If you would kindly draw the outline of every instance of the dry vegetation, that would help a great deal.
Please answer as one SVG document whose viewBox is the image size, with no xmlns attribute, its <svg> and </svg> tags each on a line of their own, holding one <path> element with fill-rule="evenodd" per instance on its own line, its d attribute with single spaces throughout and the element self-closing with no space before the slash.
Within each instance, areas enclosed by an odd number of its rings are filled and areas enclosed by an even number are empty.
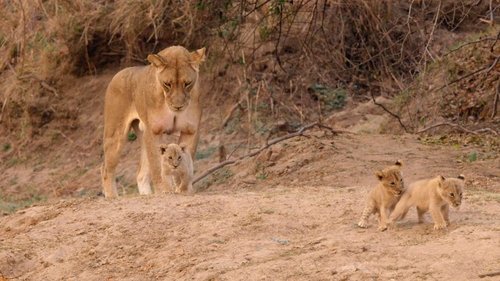
<svg viewBox="0 0 500 281">
<path fill-rule="evenodd" d="M 378 96 L 393 98 L 395 102 L 384 107 L 402 122 L 407 131 L 443 132 L 451 128 L 460 132 L 479 133 L 496 137 L 499 129 L 498 90 L 498 1 L 422 1 L 340 0 L 322 1 L 248 0 L 203 1 L 144 0 L 138 1 L 44 0 L 3 0 L 0 9 L 0 132 L 2 165 L 7 168 L 36 161 L 31 156 L 66 148 L 49 161 L 66 157 L 74 150 L 99 162 L 100 150 L 101 98 L 108 76 L 122 66 L 144 64 L 146 55 L 173 44 L 182 44 L 192 49 L 207 45 L 210 59 L 204 67 L 206 103 L 233 110 L 228 113 L 208 114 L 208 119 L 220 118 L 224 121 L 223 133 L 268 138 L 279 130 L 290 131 L 305 123 L 327 118 L 331 113 Z M 64 176 L 49 196 L 72 195 L 78 184 Z M 38 193 L 36 187 L 30 187 L 26 197 L 14 199 L 31 202 Z M 427 126 L 446 121 L 456 126 L 441 126 L 427 131 Z M 221 128 L 207 120 L 207 130 L 220 132 Z M 401 126 L 389 123 L 386 130 L 390 132 L 401 131 Z M 71 177 L 84 177 L 86 170 L 74 169 Z M 474 75 L 467 76 L 473 71 L 483 69 Z M 499 144 L 495 137 L 492 143 Z M 3 190 L 9 194 L 17 192 Z"/>
</svg>

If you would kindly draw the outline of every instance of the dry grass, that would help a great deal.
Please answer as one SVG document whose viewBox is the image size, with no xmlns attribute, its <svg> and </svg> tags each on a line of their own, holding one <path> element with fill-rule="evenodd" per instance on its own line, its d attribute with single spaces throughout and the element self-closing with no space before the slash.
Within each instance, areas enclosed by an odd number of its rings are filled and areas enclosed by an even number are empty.
<svg viewBox="0 0 500 281">
<path fill-rule="evenodd" d="M 369 92 L 382 93 L 393 93 L 400 90 L 439 55 L 432 49 L 436 29 L 459 30 L 466 23 L 488 17 L 488 4 L 483 2 L 446 0 L 440 1 L 327 0 L 323 1 L 300 0 L 222 1 L 127 0 L 105 1 L 84 0 L 4 1 L 0 9 L 0 120 L 3 129 L 23 128 L 28 136 L 35 134 L 38 128 L 59 118 L 58 113 L 68 111 L 65 104 L 57 104 L 65 94 L 64 89 L 71 77 L 97 73 L 106 68 L 142 63 L 148 53 L 155 52 L 168 45 L 179 44 L 192 48 L 208 45 L 213 61 L 210 73 L 215 93 L 230 92 L 236 103 L 245 95 L 249 123 L 268 117 L 292 119 L 298 122 L 320 118 L 329 111 L 337 109 L 346 96 L 355 99 L 367 99 Z M 227 101 L 227 97 L 221 94 L 212 98 Z M 240 81 L 236 86 L 229 86 L 229 81 Z M 253 130 L 261 130 L 258 123 Z M 69 115 L 79 114 L 71 111 Z"/>
</svg>

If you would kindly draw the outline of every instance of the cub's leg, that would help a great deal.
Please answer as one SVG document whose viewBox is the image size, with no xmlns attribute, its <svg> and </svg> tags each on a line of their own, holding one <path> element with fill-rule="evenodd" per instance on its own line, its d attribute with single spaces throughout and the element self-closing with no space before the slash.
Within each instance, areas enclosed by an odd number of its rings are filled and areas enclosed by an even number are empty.
<svg viewBox="0 0 500 281">
<path fill-rule="evenodd" d="M 388 223 L 388 214 L 386 206 L 382 205 L 380 208 L 380 217 L 378 230 L 381 231 L 383 231 L 387 229 Z"/>
<path fill-rule="evenodd" d="M 450 224 L 449 215 L 449 206 L 448 204 L 441 206 L 441 211 L 443 215 L 443 217 L 445 221 L 447 226 Z"/>
<path fill-rule="evenodd" d="M 426 212 L 426 210 L 421 208 L 417 207 L 418 221 L 419 224 L 424 223 L 424 215 Z"/>
<path fill-rule="evenodd" d="M 180 192 L 186 192 L 188 189 L 189 185 L 189 181 L 185 178 L 181 178 L 180 182 L 178 186 L 179 193 Z"/>
<path fill-rule="evenodd" d="M 443 214 L 440 207 L 438 206 L 434 206 L 431 202 L 430 208 L 430 212 L 434 222 L 434 229 L 437 229 L 435 230 L 446 228 L 446 223 L 444 219 Z"/>
<path fill-rule="evenodd" d="M 370 215 L 375 213 L 376 212 L 376 208 L 374 202 L 371 200 L 370 200 L 363 211 L 362 215 L 359 222 L 358 221 L 358 226 L 362 228 L 367 228 L 368 224 L 368 219 Z"/>
<path fill-rule="evenodd" d="M 396 205 L 394 210 L 390 215 L 390 216 L 388 220 L 388 224 L 393 224 L 394 222 L 404 218 L 408 211 L 411 206 L 411 204 L 409 204 L 409 199 L 405 198 L 401 198 L 399 202 Z"/>
</svg>

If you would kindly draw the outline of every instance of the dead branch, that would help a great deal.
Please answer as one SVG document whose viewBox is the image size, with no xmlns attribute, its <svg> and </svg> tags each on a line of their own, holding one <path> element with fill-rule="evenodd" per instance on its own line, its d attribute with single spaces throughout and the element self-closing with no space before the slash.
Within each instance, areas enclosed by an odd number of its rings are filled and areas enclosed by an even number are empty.
<svg viewBox="0 0 500 281">
<path fill-rule="evenodd" d="M 496 271 L 498 272 L 494 272 L 481 274 L 477 275 L 480 277 L 478 278 L 491 277 L 498 276 L 500 275 L 500 271 Z"/>
<path fill-rule="evenodd" d="M 231 118 L 231 117 L 236 109 L 240 108 L 241 110 L 241 103 L 242 101 L 240 100 L 234 105 L 233 106 L 228 113 L 224 119 L 222 124 L 222 128 L 224 128 L 227 124 Z"/>
<path fill-rule="evenodd" d="M 370 90 L 370 93 L 372 100 L 374 103 L 376 105 L 380 107 L 385 111 L 398 120 L 399 123 L 406 133 L 409 133 L 408 129 L 406 127 L 403 123 L 400 117 L 396 114 L 387 109 L 384 105 L 377 102 L 376 101 L 374 96 L 372 92 Z"/>
<path fill-rule="evenodd" d="M 193 180 L 193 184 L 194 184 L 207 176 L 220 169 L 224 167 L 238 162 L 244 159 L 252 157 L 258 154 L 262 151 L 277 143 L 294 137 L 303 136 L 304 132 L 317 126 L 322 129 L 326 129 L 330 131 L 334 134 L 336 134 L 340 132 L 328 126 L 323 125 L 318 122 L 313 123 L 309 124 L 302 127 L 297 131 L 274 139 L 269 142 L 258 149 L 235 159 L 227 160 L 207 170 Z"/>
<path fill-rule="evenodd" d="M 466 46 L 470 45 L 475 44 L 486 41 L 496 41 L 498 37 L 498 35 L 495 39 L 495 37 L 487 37 L 480 39 L 468 42 L 461 45 L 451 50 L 442 56 L 443 57 L 445 57 L 461 49 Z"/>
<path fill-rule="evenodd" d="M 439 91 L 445 88 L 462 80 L 475 75 L 482 72 L 486 70 L 486 74 L 487 74 L 495 67 L 498 62 L 500 58 L 500 56 L 497 56 L 491 65 L 483 67 L 472 72 L 456 79 L 439 87 L 439 88 L 434 89 L 433 91 Z"/>
<path fill-rule="evenodd" d="M 448 122 L 441 122 L 443 123 L 438 123 L 425 128 L 418 131 L 415 133 L 419 134 L 423 133 L 434 128 L 440 127 L 443 126 L 449 126 L 460 130 L 467 133 L 477 135 L 480 133 L 485 132 L 489 132 L 495 135 L 499 135 L 500 134 L 496 131 L 490 128 L 484 128 L 476 130 L 470 130 L 460 125 Z"/>
<path fill-rule="evenodd" d="M 492 119 L 496 116 L 497 110 L 498 102 L 500 95 L 500 80 L 497 81 L 496 90 L 495 99 L 494 99 L 492 115 L 491 114 L 491 119 Z"/>
</svg>

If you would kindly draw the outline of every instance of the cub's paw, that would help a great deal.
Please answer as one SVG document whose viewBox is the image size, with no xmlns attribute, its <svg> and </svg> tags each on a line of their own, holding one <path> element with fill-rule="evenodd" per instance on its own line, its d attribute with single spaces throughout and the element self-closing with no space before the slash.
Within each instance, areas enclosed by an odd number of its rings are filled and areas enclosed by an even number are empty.
<svg viewBox="0 0 500 281">
<path fill-rule="evenodd" d="M 380 231 L 384 231 L 388 229 L 388 225 L 379 225 L 378 230 Z"/>
<path fill-rule="evenodd" d="M 434 223 L 434 230 L 438 230 L 445 229 L 447 227 L 446 223 L 439 223 L 441 224 L 436 223 L 435 225 Z"/>
<path fill-rule="evenodd" d="M 367 228 L 368 226 L 367 222 L 365 221 L 361 221 L 357 223 L 358 227 L 363 228 Z"/>
</svg>

